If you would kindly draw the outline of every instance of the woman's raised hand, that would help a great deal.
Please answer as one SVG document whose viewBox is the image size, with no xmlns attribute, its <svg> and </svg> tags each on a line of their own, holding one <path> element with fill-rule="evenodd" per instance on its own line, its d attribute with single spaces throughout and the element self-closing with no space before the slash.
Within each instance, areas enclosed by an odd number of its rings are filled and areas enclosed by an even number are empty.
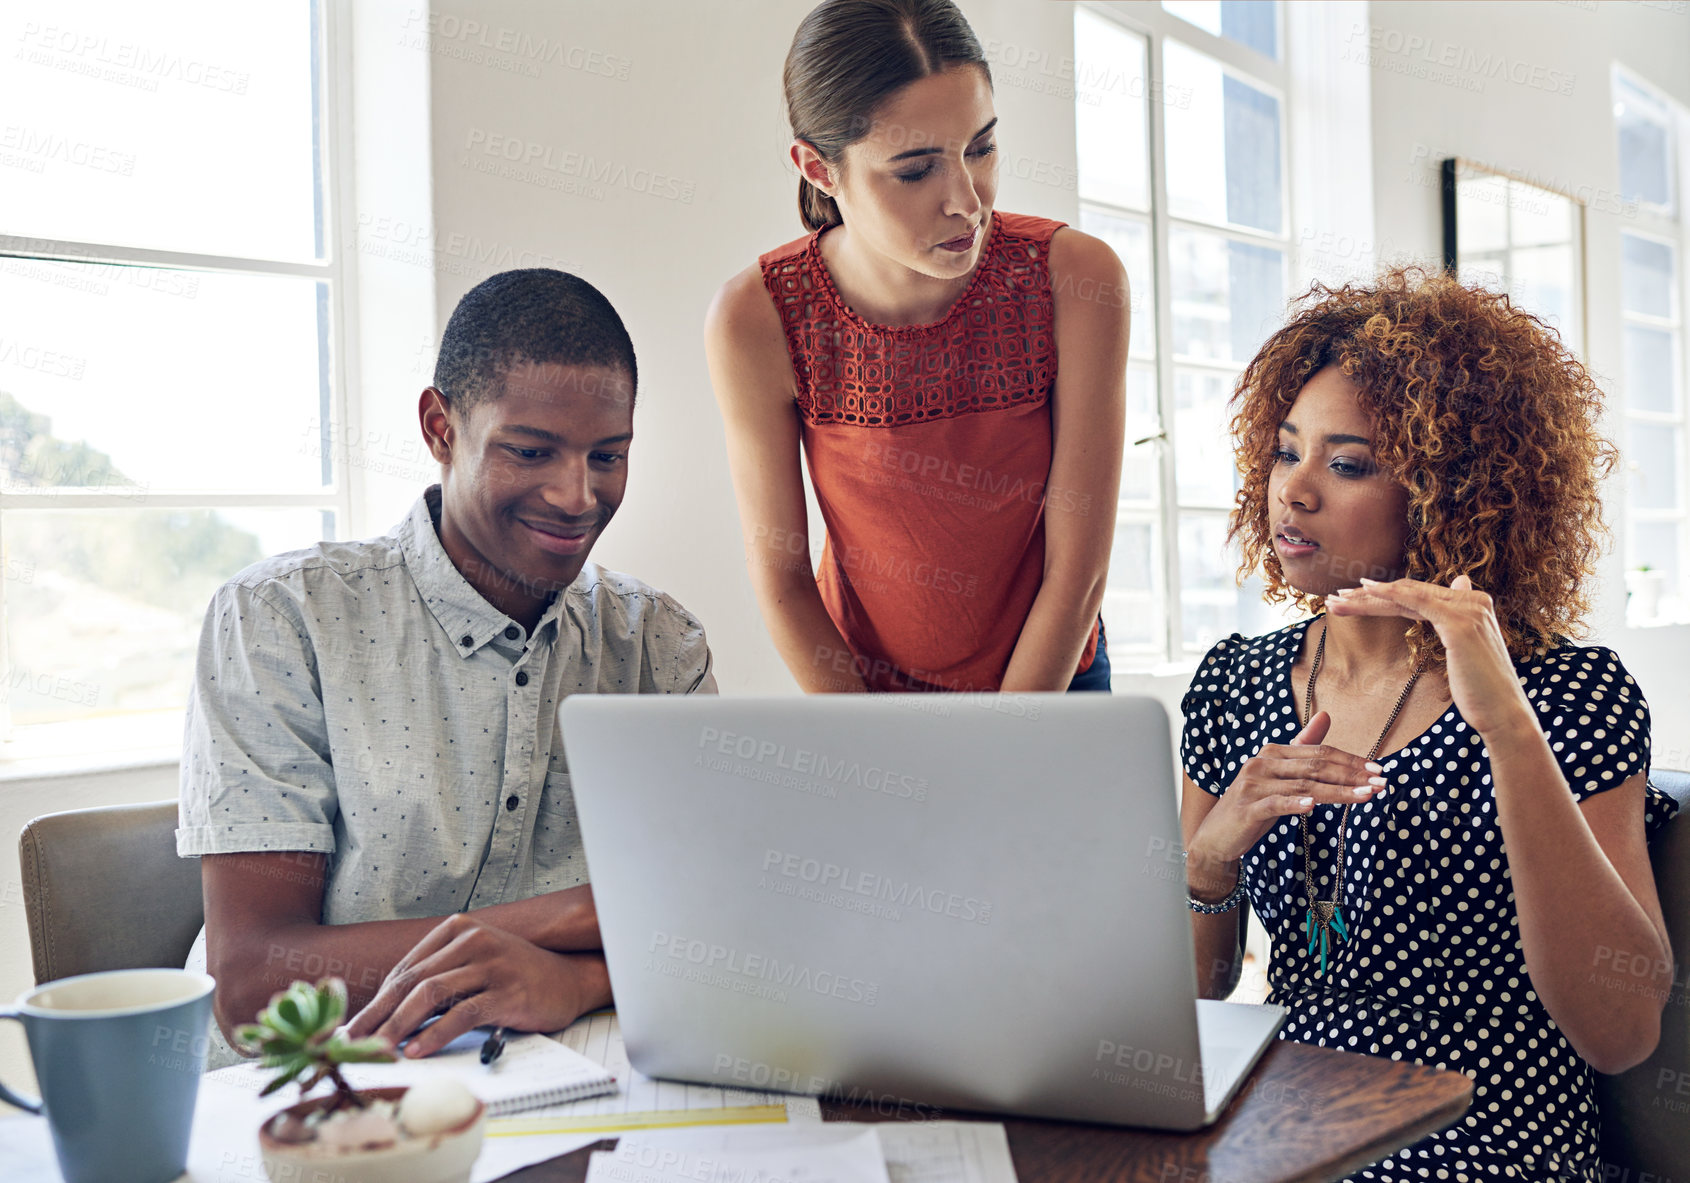
<svg viewBox="0 0 1690 1183">
<path fill-rule="evenodd" d="M 1461 574 L 1447 587 L 1409 579 L 1380 582 L 1363 579 L 1361 587 L 1345 589 L 1327 598 L 1327 609 L 1333 616 L 1397 616 L 1431 623 L 1445 649 L 1451 698 L 1468 725 L 1487 739 L 1512 728 L 1538 729 L 1535 715 L 1523 692 L 1489 595 L 1474 588 L 1469 577 Z"/>
<path fill-rule="evenodd" d="M 1380 765 L 1322 743 L 1331 723 L 1327 712 L 1319 711 L 1289 744 L 1267 744 L 1243 765 L 1235 779 L 1204 820 L 1190 843 L 1191 857 L 1222 863 L 1236 863 L 1282 816 L 1306 814 L 1317 804 L 1359 804 L 1386 790 Z"/>
</svg>

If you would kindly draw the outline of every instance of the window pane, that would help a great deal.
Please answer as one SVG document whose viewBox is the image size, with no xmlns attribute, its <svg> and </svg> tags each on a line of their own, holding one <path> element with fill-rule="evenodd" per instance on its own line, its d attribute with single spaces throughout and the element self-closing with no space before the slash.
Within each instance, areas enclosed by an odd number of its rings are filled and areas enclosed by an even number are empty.
<svg viewBox="0 0 1690 1183">
<path fill-rule="evenodd" d="M 1561 334 L 1567 344 L 1576 350 L 1583 348 L 1578 336 L 1577 286 L 1573 248 L 1569 245 L 1517 248 L 1512 253 L 1510 295 L 1516 305 L 1541 318 Z"/>
<path fill-rule="evenodd" d="M 1680 453 L 1680 431 L 1675 428 L 1633 422 L 1628 428 L 1625 458 L 1630 477 L 1629 487 L 1630 505 L 1632 509 L 1673 509 L 1678 505 L 1678 457 Z"/>
<path fill-rule="evenodd" d="M 1508 244 L 1508 204 L 1510 192 L 1507 178 L 1494 175 L 1462 175 L 1456 187 L 1457 236 L 1461 267 L 1464 272 L 1469 254 L 1505 250 Z"/>
<path fill-rule="evenodd" d="M 315 510 L 165 510 L 140 508 L 119 510 L 9 511 L 4 516 L 8 658 L 3 684 L 16 724 L 42 723 L 140 710 L 179 708 L 185 704 L 203 616 L 214 590 L 243 567 L 270 554 L 310 545 L 333 531 L 332 513 Z"/>
<path fill-rule="evenodd" d="M 7 164 L 0 233 L 215 254 L 315 260 L 320 254 L 321 195 L 316 164 L 312 4 L 229 5 L 218 0 L 172 0 L 167 4 L 135 4 L 125 0 L 30 0 L 7 6 L 0 37 L 10 48 L 0 78 L 0 142 Z"/>
<path fill-rule="evenodd" d="M 1217 36 L 1225 37 L 1274 59 L 1278 59 L 1277 26 L 1277 4 L 1272 0 L 1163 0 L 1163 9 L 1171 14 Z"/>
<path fill-rule="evenodd" d="M 1154 438 L 1160 430 L 1155 389 L 1156 377 L 1152 367 L 1129 365 L 1127 376 L 1125 451 L 1120 497 L 1124 501 L 1156 502 L 1160 497 L 1159 447 Z"/>
<path fill-rule="evenodd" d="M 1081 8 L 1075 11 L 1076 130 L 1080 197 L 1146 211 L 1149 207 L 1149 168 L 1146 99 L 1146 40 L 1114 22 Z"/>
<path fill-rule="evenodd" d="M 1625 390 L 1628 409 L 1635 411 L 1674 413 L 1678 410 L 1677 387 L 1677 368 L 1674 361 L 1674 332 L 1627 324 L 1625 328 Z"/>
<path fill-rule="evenodd" d="M 1113 590 L 1149 593 L 1153 588 L 1154 551 L 1153 522 L 1146 520 L 1125 520 L 1118 523 L 1112 552 L 1109 585 Z"/>
<path fill-rule="evenodd" d="M 1672 178 L 1671 126 L 1665 107 L 1646 92 L 1621 79 L 1616 79 L 1614 108 L 1619 147 L 1621 195 L 1623 199 L 1671 208 L 1675 205 Z"/>
<path fill-rule="evenodd" d="M 1284 252 L 1232 240 L 1221 235 L 1176 226 L 1170 230 L 1173 337 L 1175 355 L 1191 359 L 1246 363 L 1282 317 L 1284 302 Z"/>
<path fill-rule="evenodd" d="M 1231 393 L 1231 381 L 1225 376 L 1204 372 L 1175 369 L 1175 421 L 1176 483 L 1180 504 L 1229 505 L 1237 482 L 1232 442 L 1228 428 L 1227 402 Z"/>
<path fill-rule="evenodd" d="M 1163 616 L 1155 590 L 1159 543 L 1154 521 L 1148 518 L 1125 518 L 1117 523 L 1103 609 L 1110 647 L 1159 648 L 1163 642 L 1162 627 Z"/>
<path fill-rule="evenodd" d="M 1463 165 L 1457 184 L 1458 269 L 1462 281 L 1508 294 L 1515 304 L 1544 319 L 1575 350 L 1583 347 L 1575 241 L 1578 224 L 1576 206 L 1562 195 Z"/>
<path fill-rule="evenodd" d="M 1672 245 L 1622 232 L 1622 311 L 1671 319 L 1675 314 L 1675 277 L 1674 253 Z"/>
<path fill-rule="evenodd" d="M 1225 545 L 1226 519 L 1225 514 L 1201 514 L 1182 512 L 1179 516 L 1179 534 L 1181 605 L 1183 642 L 1186 646 L 1204 649 L 1237 629 L 1239 588 L 1234 583 L 1236 562 L 1233 552 Z"/>
<path fill-rule="evenodd" d="M 1673 595 L 1678 586 L 1680 543 L 1679 534 L 1680 526 L 1673 522 L 1634 523 L 1631 534 L 1632 544 L 1627 564 L 1630 570 L 1645 567 L 1663 574 L 1660 582 L 1665 586 L 1655 589 Z M 1639 582 L 1632 576 L 1628 576 L 1628 582 Z"/>
<path fill-rule="evenodd" d="M 1568 244 L 1572 241 L 1575 221 L 1574 204 L 1568 199 L 1535 186 L 1509 181 L 1508 190 L 1508 210 L 1511 242 L 1515 247 Z"/>
<path fill-rule="evenodd" d="M 1226 514 L 1181 512 L 1179 522 L 1182 640 L 1189 651 L 1202 652 L 1221 638 L 1237 631 L 1249 637 L 1277 629 L 1296 617 L 1282 606 L 1270 606 L 1262 600 L 1264 585 L 1256 576 L 1249 576 L 1241 587 L 1234 582 L 1239 558 L 1236 550 L 1225 543 L 1227 520 Z"/>
<path fill-rule="evenodd" d="M 1226 73 L 1218 62 L 1171 39 L 1163 45 L 1167 92 L 1190 102 L 1162 104 L 1166 120 L 1167 165 L 1170 211 L 1176 216 L 1216 223 L 1231 223 L 1277 234 L 1283 229 L 1280 153 L 1280 105 L 1278 99 Z"/>
<path fill-rule="evenodd" d="M 1227 592 L 1225 599 L 1230 602 L 1235 567 L 1225 543 L 1226 516 L 1219 513 L 1182 512 L 1179 516 L 1179 544 L 1182 590 L 1185 597 L 1181 604 L 1186 616 L 1187 641 L 1194 637 L 1191 607 L 1194 603 L 1213 603 L 1215 593 Z"/>
<path fill-rule="evenodd" d="M 305 278 L 226 274 L 8 259 L 0 263 L 0 308 L 6 309 L 0 345 L 0 398 L 0 481 L 15 489 L 59 484 L 192 491 L 308 491 L 332 483 L 324 452 L 327 397 L 327 286 Z"/>
<path fill-rule="evenodd" d="M 1106 214 L 1089 207 L 1081 207 L 1080 229 L 1105 241 L 1114 250 L 1126 269 L 1131 291 L 1130 309 L 1132 317 L 1130 356 L 1152 358 L 1155 350 L 1154 293 L 1149 224 L 1143 221 Z"/>
<path fill-rule="evenodd" d="M 1262 597 L 1266 586 L 1257 576 L 1250 576 L 1245 582 L 1238 593 L 1239 613 L 1238 630 L 1246 636 L 1257 636 L 1272 631 L 1301 618 L 1303 614 L 1288 604 L 1269 605 Z"/>
</svg>

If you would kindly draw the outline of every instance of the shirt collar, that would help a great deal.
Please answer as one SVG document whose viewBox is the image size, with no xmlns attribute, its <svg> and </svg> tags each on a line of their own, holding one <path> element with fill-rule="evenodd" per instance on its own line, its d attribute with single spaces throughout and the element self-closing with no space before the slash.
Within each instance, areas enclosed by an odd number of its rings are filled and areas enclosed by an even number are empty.
<svg viewBox="0 0 1690 1183">
<path fill-rule="evenodd" d="M 517 623 L 486 600 L 464 577 L 443 548 L 436 528 L 441 502 L 441 486 L 433 484 L 421 495 L 395 531 L 411 577 L 424 601 L 458 653 L 466 658 Z M 556 634 L 555 624 L 565 597 L 555 594 L 530 639 Z"/>
</svg>

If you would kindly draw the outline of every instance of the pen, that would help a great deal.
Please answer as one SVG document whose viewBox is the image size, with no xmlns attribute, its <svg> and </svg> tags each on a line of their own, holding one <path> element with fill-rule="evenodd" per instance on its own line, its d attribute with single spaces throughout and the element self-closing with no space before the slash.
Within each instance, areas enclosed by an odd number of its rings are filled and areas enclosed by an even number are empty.
<svg viewBox="0 0 1690 1183">
<path fill-rule="evenodd" d="M 484 1065 L 491 1065 L 503 1052 L 505 1045 L 506 1029 L 502 1026 L 495 1026 L 489 1033 L 480 1050 L 480 1062 Z"/>
</svg>

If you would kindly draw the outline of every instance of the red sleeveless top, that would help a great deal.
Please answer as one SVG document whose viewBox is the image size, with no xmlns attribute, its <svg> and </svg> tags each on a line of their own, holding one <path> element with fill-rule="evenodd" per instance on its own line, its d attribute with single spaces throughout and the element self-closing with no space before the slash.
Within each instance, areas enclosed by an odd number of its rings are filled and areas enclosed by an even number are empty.
<svg viewBox="0 0 1690 1183">
<path fill-rule="evenodd" d="M 1043 578 L 1045 493 L 1052 457 L 1051 397 L 1057 372 L 1049 245 L 1061 222 L 995 211 L 984 250 L 967 289 L 939 322 L 895 328 L 867 323 L 845 304 L 827 272 L 817 232 L 761 256 L 762 276 L 781 316 L 796 382 L 805 454 L 828 536 L 816 580 L 825 606 L 852 652 L 835 660 L 835 669 L 859 673 L 871 690 L 997 690 Z M 1095 624 L 1077 669 L 1089 668 L 1098 641 Z"/>
</svg>

